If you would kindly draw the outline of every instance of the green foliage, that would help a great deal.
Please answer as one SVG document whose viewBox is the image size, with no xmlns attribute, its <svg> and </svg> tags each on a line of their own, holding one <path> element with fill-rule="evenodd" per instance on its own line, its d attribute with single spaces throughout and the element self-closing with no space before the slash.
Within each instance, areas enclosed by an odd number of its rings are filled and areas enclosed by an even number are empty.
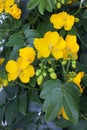
<svg viewBox="0 0 87 130">
<path fill-rule="evenodd" d="M 58 80 L 50 80 L 52 81 L 48 81 L 43 84 L 43 88 L 44 87 L 40 95 L 41 98 L 45 99 L 45 101 L 43 105 L 43 111 L 47 113 L 46 114 L 45 116 L 47 121 L 55 119 L 60 111 L 62 107 L 63 106 L 65 110 L 66 113 L 70 119 L 70 121 L 74 123 L 77 122 L 79 117 L 78 116 L 78 106 L 77 108 L 78 103 L 77 105 L 79 98 L 79 91 L 77 87 L 73 84 L 71 83 L 67 83 L 63 84 Z M 76 100 L 73 99 L 75 98 Z"/>
<path fill-rule="evenodd" d="M 47 0 L 45 3 L 45 0 L 42 1 L 40 0 L 35 1 L 37 0 L 29 0 L 28 2 L 27 9 L 30 10 L 31 10 L 38 6 L 38 8 L 39 12 L 43 15 L 44 14 L 44 10 L 46 10 L 50 12 L 52 12 L 53 7 L 52 2 L 51 0 Z"/>
<path fill-rule="evenodd" d="M 87 130 L 87 4 L 86 0 L 81 3 L 81 1 L 75 2 L 70 3 L 72 4 L 67 4 L 68 0 L 65 0 L 60 9 L 57 8 L 57 4 L 58 0 L 21 0 L 18 4 L 18 0 L 16 2 L 20 8 L 22 12 L 21 16 L 22 17 L 18 20 L 9 15 L 11 14 L 0 13 L 0 58 L 5 58 L 5 61 L 2 63 L 0 63 L 0 79 L 3 79 L 8 79 L 8 74 L 5 67 L 7 63 L 10 59 L 17 61 L 19 53 L 19 49 L 28 46 L 33 47 L 36 53 L 35 57 L 35 61 L 32 63 L 34 67 L 35 71 L 40 70 L 40 75 L 42 79 L 40 86 L 37 81 L 38 76 L 36 73 L 31 79 L 29 83 L 22 83 L 18 78 L 13 81 L 9 81 L 7 87 L 4 87 L 4 81 L 2 82 L 0 81 L 0 88 L 2 89 L 0 92 L 0 130 L 18 130 L 16 129 L 25 130 L 56 130 L 64 128 L 68 130 Z M 80 48 L 78 54 L 78 58 L 76 62 L 76 68 L 72 68 L 72 62 L 70 59 L 64 60 L 65 64 L 63 64 L 62 59 L 55 60 L 51 54 L 49 58 L 38 58 L 33 42 L 35 38 L 40 38 L 44 37 L 44 34 L 49 31 L 56 31 L 65 39 L 68 33 L 70 35 L 75 35 L 77 38 L 77 42 Z M 54 28 L 52 23 L 50 21 L 50 15 L 62 12 L 63 10 L 79 19 L 79 22 L 74 24 L 71 30 L 67 31 L 63 28 L 58 30 Z M 81 81 L 79 85 L 81 85 L 83 89 L 83 93 L 81 95 L 79 86 L 72 82 L 72 76 L 70 82 L 67 82 L 69 77 L 69 72 L 76 74 L 80 72 L 84 72 L 84 76 Z M 53 73 L 49 71 L 49 68 L 53 68 L 53 71 L 56 75 L 56 79 L 52 80 L 50 76 Z M 61 110 L 63 107 L 69 120 L 64 119 L 64 116 Z M 6 121 L 8 123 L 3 125 Z M 43 48 L 43 54 L 45 49 Z M 49 50 L 53 48 L 49 48 Z M 20 68 L 19 74 L 21 70 Z"/>
<path fill-rule="evenodd" d="M 10 36 L 9 40 L 6 44 L 7 47 L 13 47 L 17 45 L 17 46 L 21 44 L 24 44 L 23 35 L 22 35 L 19 33 L 14 33 L 14 34 Z"/>
</svg>

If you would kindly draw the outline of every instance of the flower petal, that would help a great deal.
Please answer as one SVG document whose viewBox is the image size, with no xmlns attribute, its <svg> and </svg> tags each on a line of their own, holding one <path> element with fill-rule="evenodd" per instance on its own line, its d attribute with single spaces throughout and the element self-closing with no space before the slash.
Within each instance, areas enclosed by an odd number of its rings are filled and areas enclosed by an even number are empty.
<svg viewBox="0 0 87 130">
<path fill-rule="evenodd" d="M 27 47 L 23 48 L 19 50 L 19 54 L 21 57 L 25 57 L 28 62 L 31 63 L 34 61 L 35 57 L 35 50 L 31 47 Z"/>
<path fill-rule="evenodd" d="M 35 68 L 31 65 L 29 65 L 26 69 L 22 70 L 19 75 L 20 80 L 24 83 L 26 83 L 30 81 L 30 77 L 33 77 L 35 72 L 34 69 Z"/>
<path fill-rule="evenodd" d="M 9 73 L 8 76 L 8 81 L 12 81 L 16 79 L 18 77 L 18 73 L 17 72 L 15 73 Z"/>
<path fill-rule="evenodd" d="M 16 61 L 12 60 L 9 60 L 6 65 L 6 67 L 5 67 L 7 72 L 12 73 L 14 73 L 18 71 L 18 67 Z"/>
</svg>

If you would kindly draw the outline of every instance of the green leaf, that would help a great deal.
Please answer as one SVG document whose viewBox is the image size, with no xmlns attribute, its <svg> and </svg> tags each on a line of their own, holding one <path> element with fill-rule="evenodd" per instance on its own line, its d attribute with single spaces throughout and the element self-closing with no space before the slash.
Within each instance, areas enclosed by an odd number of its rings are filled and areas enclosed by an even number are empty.
<svg viewBox="0 0 87 130">
<path fill-rule="evenodd" d="M 63 95 L 63 106 L 66 113 L 70 120 L 71 121 L 73 122 L 71 123 L 77 123 L 78 121 L 79 116 L 78 109 L 76 103 L 76 102 L 73 98 L 71 94 L 65 91 Z"/>
<path fill-rule="evenodd" d="M 4 89 L 6 93 L 8 98 L 14 98 L 14 95 L 15 97 L 18 93 L 18 89 L 19 90 L 18 86 L 7 86 L 9 87 L 5 87 Z"/>
<path fill-rule="evenodd" d="M 18 95 L 18 104 L 19 112 L 23 114 L 24 115 L 25 115 L 27 107 L 27 93 L 25 93 L 27 92 L 23 93 L 20 95 Z"/>
<path fill-rule="evenodd" d="M 6 101 L 6 93 L 3 88 L 0 93 L 0 106 L 4 104 Z"/>
<path fill-rule="evenodd" d="M 26 38 L 36 38 L 41 36 L 38 32 L 37 30 L 31 29 L 26 29 L 24 32 Z"/>
<path fill-rule="evenodd" d="M 17 98 L 14 98 L 14 100 L 8 103 L 8 104 L 5 115 L 5 120 L 7 121 L 8 125 L 12 125 L 10 124 L 16 119 L 18 112 L 17 102 Z"/>
<path fill-rule="evenodd" d="M 62 84 L 60 80 L 56 79 L 58 80 L 50 80 L 44 83 L 43 85 L 43 89 L 41 93 L 40 92 L 40 97 L 46 100 L 44 101 L 43 106 L 43 110 L 45 113 L 45 117 L 47 121 L 55 119 L 58 115 L 58 114 L 63 106 L 64 108 L 64 109 L 71 122 L 76 123 L 78 120 L 79 115 L 78 112 L 78 105 L 80 93 L 78 88 L 75 84 L 71 83 L 68 83 Z"/>
<path fill-rule="evenodd" d="M 25 47 L 21 44 L 17 45 L 15 45 L 12 49 L 12 51 L 10 53 L 9 59 L 14 59 L 15 57 L 15 60 L 18 56 L 18 52 L 20 48 Z"/>
<path fill-rule="evenodd" d="M 78 123 L 69 128 L 69 130 L 87 130 L 87 120 L 80 120 Z"/>
<path fill-rule="evenodd" d="M 87 33 L 87 19 L 83 19 L 85 18 L 81 19 L 83 21 L 81 21 L 84 29 Z"/>
<path fill-rule="evenodd" d="M 41 1 L 40 2 L 40 3 L 38 7 L 39 11 L 43 16 L 44 12 L 44 5 L 45 1 L 43 0 Z"/>
<path fill-rule="evenodd" d="M 23 46 L 24 42 L 23 37 L 20 33 L 14 33 L 14 34 L 10 36 L 9 40 L 6 44 L 7 47 L 12 47 L 16 45 L 22 44 Z"/>
<path fill-rule="evenodd" d="M 11 127 L 11 130 L 21 129 L 25 130 L 23 129 L 29 126 L 30 126 L 31 129 L 31 123 L 33 126 L 33 122 L 35 125 L 35 121 L 36 122 L 38 117 L 37 113 L 33 112 L 31 113 L 29 113 L 23 117 Z"/>
<path fill-rule="evenodd" d="M 43 37 L 44 35 L 47 31 L 54 31 L 53 25 L 51 24 L 48 18 L 46 18 L 46 21 L 45 21 L 40 24 L 39 24 L 38 28 L 37 28 L 39 33 L 42 34 Z"/>
<path fill-rule="evenodd" d="M 71 30 L 67 32 L 67 34 L 74 35 L 78 36 L 79 37 L 78 31 L 76 27 L 74 25 Z"/>
<path fill-rule="evenodd" d="M 86 53 L 81 53 L 80 58 L 80 62 L 84 64 L 85 65 L 87 65 L 87 60 L 86 56 L 87 58 L 87 53 L 85 52 Z"/>
<path fill-rule="evenodd" d="M 65 85 L 65 91 L 66 91 L 72 96 L 74 100 L 77 105 L 78 108 L 78 106 L 79 98 L 81 94 L 80 95 L 80 91 L 78 87 L 78 85 L 77 87 L 74 83 L 70 82 L 67 82 L 63 85 Z"/>
<path fill-rule="evenodd" d="M 61 81 L 59 80 L 49 80 L 43 84 L 43 89 L 41 93 L 40 92 L 40 97 L 44 99 L 46 99 L 47 98 L 49 93 L 51 93 L 51 91 L 55 88 L 53 87 L 57 87 L 58 84 L 61 84 Z"/>
<path fill-rule="evenodd" d="M 45 116 L 47 121 L 49 121 L 54 119 L 58 116 L 57 115 L 61 109 L 62 105 L 62 92 L 60 88 L 55 88 L 49 95 L 45 101 L 43 105 L 43 111 L 47 113 L 46 114 Z M 54 97 L 55 95 L 55 99 Z"/>
<path fill-rule="evenodd" d="M 29 83 L 31 86 L 32 87 L 36 87 L 37 77 L 35 76 L 33 76 L 30 81 Z"/>
<path fill-rule="evenodd" d="M 50 12 L 52 12 L 52 5 L 51 0 L 46 0 L 45 5 L 45 9 Z"/>
<path fill-rule="evenodd" d="M 30 10 L 34 9 L 40 2 L 40 0 L 29 0 L 27 5 L 27 9 Z"/>
<path fill-rule="evenodd" d="M 6 105 L 2 105 L 1 107 L 0 105 L 0 124 L 1 124 L 4 116 Z"/>
<path fill-rule="evenodd" d="M 60 118 L 60 120 L 59 118 L 57 122 L 56 120 L 56 125 L 60 127 L 64 128 L 68 127 L 72 125 L 72 122 L 68 120 L 63 119 L 65 118 Z"/>
<path fill-rule="evenodd" d="M 54 81 L 56 80 L 50 80 L 46 82 L 43 86 L 45 86 L 40 95 L 41 98 L 45 99 L 45 101 L 43 105 L 43 111 L 47 112 L 46 113 L 46 115 L 45 116 L 47 121 L 55 119 L 55 118 L 60 110 L 62 106 L 62 95 L 61 97 L 62 94 L 61 85 L 59 80 Z"/>
</svg>

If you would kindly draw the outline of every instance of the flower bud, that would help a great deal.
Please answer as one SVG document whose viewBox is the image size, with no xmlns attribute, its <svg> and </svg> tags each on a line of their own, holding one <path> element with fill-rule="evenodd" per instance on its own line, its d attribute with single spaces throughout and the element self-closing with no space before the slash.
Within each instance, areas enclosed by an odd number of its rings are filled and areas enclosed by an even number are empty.
<svg viewBox="0 0 87 130">
<path fill-rule="evenodd" d="M 76 22 L 79 22 L 79 18 L 74 18 L 75 23 Z"/>
<path fill-rule="evenodd" d="M 41 70 L 39 68 L 36 72 L 36 76 L 39 76 L 41 72 Z"/>
<path fill-rule="evenodd" d="M 50 75 L 51 78 L 53 79 L 57 79 L 57 76 L 55 72 L 52 72 Z"/>
<path fill-rule="evenodd" d="M 8 84 L 8 80 L 4 79 L 3 79 L 2 83 L 3 81 L 3 85 L 5 88 Z"/>
<path fill-rule="evenodd" d="M 66 65 L 67 64 L 67 60 L 63 60 L 61 63 L 62 65 Z"/>
<path fill-rule="evenodd" d="M 60 9 L 61 7 L 61 3 L 59 1 L 57 4 L 57 8 Z"/>
<path fill-rule="evenodd" d="M 54 68 L 49 68 L 48 71 L 49 72 L 51 73 L 54 72 Z"/>
<path fill-rule="evenodd" d="M 42 84 L 43 80 L 43 76 L 41 74 L 37 79 L 37 84 L 40 85 Z"/>
<path fill-rule="evenodd" d="M 72 68 L 76 68 L 76 61 L 72 61 Z"/>
<path fill-rule="evenodd" d="M 44 77 L 48 76 L 47 75 L 46 71 L 45 73 L 44 71 L 42 75 L 44 76 L 42 77 Z"/>
<path fill-rule="evenodd" d="M 65 0 L 61 0 L 61 3 L 64 4 L 65 2 Z"/>
<path fill-rule="evenodd" d="M 39 63 L 39 66 L 42 67 L 44 65 L 41 63 Z"/>
</svg>

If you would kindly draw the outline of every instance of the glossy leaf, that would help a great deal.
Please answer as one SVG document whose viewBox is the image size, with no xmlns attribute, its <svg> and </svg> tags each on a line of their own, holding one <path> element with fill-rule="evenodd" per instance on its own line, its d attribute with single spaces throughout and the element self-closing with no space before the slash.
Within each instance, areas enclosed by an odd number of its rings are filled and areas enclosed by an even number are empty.
<svg viewBox="0 0 87 130">
<path fill-rule="evenodd" d="M 74 123 L 78 121 L 79 116 L 77 115 L 79 115 L 78 110 L 78 105 L 80 93 L 78 88 L 77 87 L 77 86 L 72 83 L 70 83 L 62 84 L 60 80 L 51 80 L 47 81 L 47 82 L 43 84 L 43 89 L 40 95 L 41 98 L 45 99 L 43 106 L 43 110 L 45 113 L 45 117 L 47 121 L 55 119 L 58 115 L 58 114 L 60 111 L 62 107 L 63 106 L 66 113 L 69 118 L 70 121 Z"/>
<path fill-rule="evenodd" d="M 30 10 L 34 9 L 40 2 L 40 0 L 29 0 L 27 5 L 27 9 Z"/>
<path fill-rule="evenodd" d="M 27 108 L 27 93 L 25 93 L 27 92 L 23 93 L 19 95 L 18 96 L 18 104 L 19 112 L 23 114 L 24 115 L 25 115 Z"/>
</svg>

